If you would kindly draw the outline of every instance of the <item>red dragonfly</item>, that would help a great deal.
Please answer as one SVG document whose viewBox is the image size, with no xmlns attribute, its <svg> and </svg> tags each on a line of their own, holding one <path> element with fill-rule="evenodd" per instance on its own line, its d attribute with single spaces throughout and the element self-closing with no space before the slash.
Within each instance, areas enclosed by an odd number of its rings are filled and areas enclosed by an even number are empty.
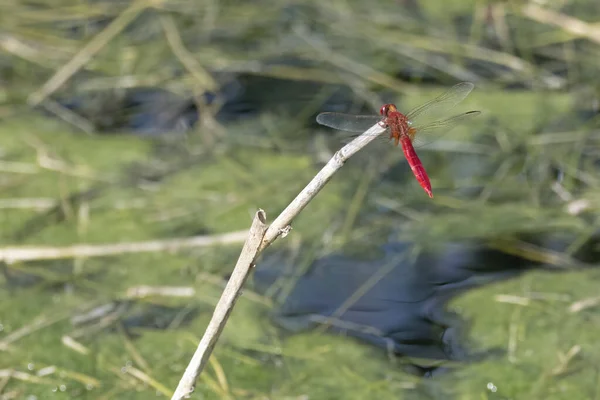
<svg viewBox="0 0 600 400">
<path fill-rule="evenodd" d="M 381 116 L 369 115 L 355 115 L 327 112 L 319 114 L 316 119 L 318 123 L 338 130 L 354 132 L 364 132 L 377 123 L 384 127 L 389 129 L 389 139 L 393 140 L 396 147 L 401 142 L 403 152 L 418 182 L 431 199 L 433 195 L 429 178 L 414 149 L 432 142 L 441 136 L 440 131 L 447 132 L 464 121 L 481 113 L 477 111 L 471 111 L 455 115 L 445 119 L 438 118 L 467 97 L 474 87 L 474 83 L 464 82 L 456 85 L 436 98 L 414 109 L 405 115 L 399 112 L 394 104 L 385 104 L 380 109 Z"/>
</svg>

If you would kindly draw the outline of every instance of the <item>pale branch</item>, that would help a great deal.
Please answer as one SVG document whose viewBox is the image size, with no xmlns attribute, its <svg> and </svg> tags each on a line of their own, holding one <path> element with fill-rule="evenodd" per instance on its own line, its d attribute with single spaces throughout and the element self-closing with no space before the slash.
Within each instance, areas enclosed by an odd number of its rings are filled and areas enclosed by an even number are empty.
<svg viewBox="0 0 600 400">
<path fill-rule="evenodd" d="M 107 256 L 130 253 L 170 251 L 176 251 L 185 248 L 191 248 L 240 243 L 247 237 L 248 231 L 244 230 L 221 234 L 162 240 L 105 244 L 83 244 L 65 247 L 33 246 L 5 247 L 0 249 L 0 261 L 8 264 L 27 261 L 92 257 Z"/>
<path fill-rule="evenodd" d="M 386 130 L 378 124 L 376 124 L 335 153 L 333 157 L 328 162 L 296 197 L 280 214 L 269 227 L 266 233 L 261 248 L 261 252 L 279 237 L 281 233 L 286 231 L 293 220 L 319 192 L 332 177 L 335 172 L 340 169 L 349 158 L 367 145 Z"/>
<path fill-rule="evenodd" d="M 266 216 L 263 210 L 259 210 L 255 216 L 246 241 L 232 274 L 216 306 L 212 317 L 200 342 L 171 399 L 186 399 L 193 392 L 197 379 L 207 362 L 217 341 L 221 334 L 238 297 L 241 293 L 244 284 L 250 273 L 255 261 L 259 254 L 262 240 L 267 229 Z"/>
<path fill-rule="evenodd" d="M 335 153 L 332 158 L 298 195 L 267 228 L 265 214 L 262 210 L 258 211 L 255 217 L 247 240 L 243 248 L 237 263 L 212 316 L 211 320 L 194 354 L 171 399 L 178 400 L 189 398 L 202 371 L 223 329 L 253 265 L 260 253 L 279 237 L 283 233 L 287 233 L 293 220 L 319 192 L 331 178 L 335 172 L 341 168 L 347 160 L 385 131 L 384 127 L 376 124 Z"/>
</svg>

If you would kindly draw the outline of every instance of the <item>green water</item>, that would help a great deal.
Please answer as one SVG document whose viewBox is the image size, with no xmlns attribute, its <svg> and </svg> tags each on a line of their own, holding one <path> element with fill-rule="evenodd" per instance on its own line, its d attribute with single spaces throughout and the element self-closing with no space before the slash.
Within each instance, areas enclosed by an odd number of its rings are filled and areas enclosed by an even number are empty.
<svg viewBox="0 0 600 400">
<path fill-rule="evenodd" d="M 287 335 L 273 326 L 271 300 L 247 290 L 240 299 L 192 398 L 201 399 L 600 399 L 598 339 L 600 324 L 597 301 L 600 271 L 572 258 L 597 229 L 599 189 L 597 119 L 585 119 L 598 96 L 598 43 L 593 28 L 600 10 L 596 2 L 576 0 L 542 6 L 581 20 L 585 29 L 574 33 L 570 24 L 544 23 L 524 15 L 520 2 L 380 1 L 376 8 L 364 1 L 138 2 L 149 7 L 111 37 L 103 36 L 105 26 L 87 22 L 118 17 L 129 4 L 97 1 L 94 6 L 66 0 L 33 8 L 19 1 L 0 4 L 0 251 L 26 245 L 35 250 L 85 244 L 102 246 L 220 234 L 247 229 L 256 210 L 262 207 L 271 221 L 318 171 L 322 162 L 338 148 L 329 130 L 305 127 L 306 120 L 323 108 L 330 91 L 313 90 L 306 80 L 347 85 L 347 92 L 377 110 L 382 91 L 405 111 L 458 82 L 472 78 L 477 87 L 460 108 L 482 110 L 482 115 L 418 153 L 429 173 L 435 197 L 430 201 L 411 175 L 398 148 L 374 146 L 348 162 L 294 222 L 293 232 L 266 251 L 290 250 L 298 255 L 297 269 L 336 251 L 364 258 L 387 239 L 407 240 L 430 252 L 449 241 L 483 241 L 535 261 L 542 261 L 561 272 L 530 272 L 516 279 L 475 289 L 453 300 L 449 307 L 467 320 L 469 345 L 475 349 L 499 348 L 499 354 L 455 369 L 434 379 L 421 379 L 402 371 L 403 360 L 390 360 L 384 351 L 348 338 L 315 332 Z M 223 287 L 222 277 L 233 269 L 242 242 L 169 251 L 119 253 L 96 257 L 70 257 L 0 264 L 0 399 L 169 399 L 206 327 Z M 231 72 L 265 79 L 249 89 L 249 104 L 260 104 L 260 115 L 218 127 L 209 123 L 170 139 L 91 134 L 27 108 L 23 113 L 24 99 L 41 88 L 56 73 L 75 72 L 51 97 L 100 93 L 115 108 L 122 85 L 159 87 L 190 98 L 211 86 L 207 73 L 218 83 Z M 99 34 L 101 45 L 76 72 L 64 67 Z M 175 293 L 132 298 L 131 290 L 142 287 L 178 289 Z M 543 244 L 532 250 L 516 240 L 526 236 Z M 90 120 L 99 120 L 114 110 L 92 109 Z M 546 246 L 552 239 L 564 245 L 557 250 Z M 568 211 L 577 204 L 586 206 L 582 213 Z M 177 31 L 169 31 L 168 18 L 173 18 Z M 276 87 L 267 84 L 272 77 L 281 78 Z M 424 84 L 404 76 L 424 76 Z M 376 213 L 382 209 L 392 212 L 393 218 Z"/>
<path fill-rule="evenodd" d="M 448 394 L 460 399 L 503 398 L 595 398 L 598 392 L 596 339 L 600 330 L 596 307 L 570 313 L 571 303 L 596 296 L 600 271 L 592 270 L 561 273 L 531 273 L 510 281 L 478 289 L 458 298 L 451 306 L 470 322 L 469 338 L 477 348 L 499 347 L 504 354 L 468 365 L 433 380 L 421 380 L 405 373 L 381 351 L 350 339 L 311 332 L 283 337 L 269 320 L 270 302 L 248 292 L 239 302 L 197 389 L 197 398 L 358 399 L 374 396 L 381 398 L 447 398 Z M 0 211 L 3 245 L 62 246 L 79 243 L 106 244 L 183 237 L 204 232 L 214 234 L 246 229 L 256 208 L 262 207 L 272 219 L 317 171 L 311 153 L 230 146 L 221 151 L 204 152 L 198 132 L 169 143 L 126 136 L 91 136 L 73 131 L 58 122 L 33 115 L 5 120 L 1 125 L 0 146 L 3 155 L 2 200 L 47 199 L 57 202 L 57 213 L 29 207 L 6 206 Z M 18 371 L 23 374 L 5 380 L 5 392 L 40 398 L 134 398 L 164 397 L 175 387 L 203 331 L 221 291 L 219 275 L 231 270 L 242 243 L 170 252 L 148 253 L 6 264 L 0 301 L 2 355 L 0 369 Z M 376 186 L 364 197 L 365 211 L 371 199 L 391 195 L 401 208 L 421 214 L 427 224 L 411 223 L 431 240 L 488 237 L 504 232 L 533 230 L 543 232 L 559 229 L 585 233 L 592 223 L 567 214 L 559 207 L 537 210 L 535 197 L 517 197 L 517 175 L 510 171 L 503 176 L 497 190 L 508 198 L 493 194 L 489 214 L 484 204 L 452 196 L 469 174 L 456 178 L 431 170 L 433 188 L 446 186 L 438 198 L 427 200 L 412 179 L 389 189 Z M 574 142 L 532 144 L 533 114 L 550 111 L 567 115 L 571 99 L 562 95 L 537 95 L 477 90 L 466 105 L 485 111 L 470 131 L 458 129 L 449 140 L 480 142 L 487 132 L 505 136 L 507 143 L 525 141 L 539 159 L 567 156 Z M 317 246 L 316 254 L 325 254 L 373 229 L 359 214 L 348 229 L 349 196 L 357 192 L 364 167 L 358 160 L 347 165 L 296 221 L 292 234 L 272 247 L 301 246 L 314 249 L 324 235 L 322 220 L 334 240 Z M 193 297 L 152 296 L 128 301 L 127 290 L 141 285 L 194 288 Z M 71 318 L 95 307 L 120 302 L 122 308 L 114 322 L 109 312 L 102 320 L 75 327 Z M 458 163 L 464 153 L 429 151 L 422 157 L 440 165 Z M 150 321 L 125 329 L 122 324 L 141 312 Z M 69 194 L 99 188 L 93 196 L 69 200 Z M 157 306 L 174 307 L 174 312 L 148 312 Z M 65 335 L 79 342 L 81 349 L 65 344 Z M 492 130 L 496 119 L 507 129 L 504 133 Z M 578 353 L 566 361 L 566 354 L 576 348 Z"/>
</svg>

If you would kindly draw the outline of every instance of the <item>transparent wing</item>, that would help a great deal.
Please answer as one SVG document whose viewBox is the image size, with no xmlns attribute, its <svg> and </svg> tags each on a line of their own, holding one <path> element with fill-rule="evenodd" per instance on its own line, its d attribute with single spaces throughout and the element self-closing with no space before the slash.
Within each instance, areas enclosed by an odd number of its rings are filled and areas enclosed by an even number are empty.
<svg viewBox="0 0 600 400">
<path fill-rule="evenodd" d="M 316 118 L 317 122 L 322 125 L 339 130 L 353 132 L 363 132 L 370 128 L 378 122 L 382 121 L 382 117 L 371 115 L 355 115 L 330 112 L 320 113 Z"/>
<path fill-rule="evenodd" d="M 436 98 L 410 111 L 406 116 L 413 126 L 421 125 L 422 126 L 427 124 L 435 120 L 439 120 L 445 114 L 460 102 L 465 99 L 474 88 L 474 84 L 469 82 L 463 82 L 454 86 L 449 90 Z"/>
<path fill-rule="evenodd" d="M 426 125 L 417 126 L 413 126 L 409 134 L 414 147 L 421 147 L 430 143 L 438 139 L 447 133 L 455 127 L 472 118 L 480 114 L 480 111 L 471 111 L 453 116 L 444 120 L 432 122 Z"/>
</svg>

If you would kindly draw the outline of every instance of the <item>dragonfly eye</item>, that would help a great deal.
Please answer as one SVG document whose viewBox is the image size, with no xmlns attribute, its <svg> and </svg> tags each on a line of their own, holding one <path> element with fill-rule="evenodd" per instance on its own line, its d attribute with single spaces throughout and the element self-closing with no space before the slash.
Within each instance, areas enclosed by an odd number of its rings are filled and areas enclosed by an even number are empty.
<svg viewBox="0 0 600 400">
<path fill-rule="evenodd" d="M 387 115 L 389 111 L 389 106 L 387 103 L 380 108 L 380 114 L 383 116 L 387 116 Z"/>
</svg>

